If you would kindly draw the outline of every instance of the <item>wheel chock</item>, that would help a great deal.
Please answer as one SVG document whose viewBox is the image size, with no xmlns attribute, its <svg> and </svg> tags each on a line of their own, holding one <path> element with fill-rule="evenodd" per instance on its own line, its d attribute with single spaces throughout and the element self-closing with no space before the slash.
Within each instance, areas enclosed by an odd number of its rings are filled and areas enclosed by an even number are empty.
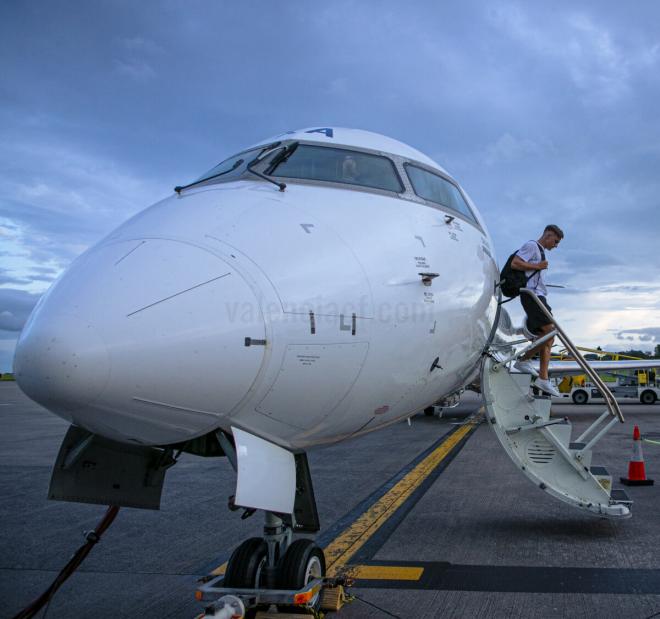
<svg viewBox="0 0 660 619">
<path fill-rule="evenodd" d="M 336 585 L 334 586 L 327 586 L 323 588 L 321 599 L 321 610 L 338 611 L 343 607 L 347 600 L 345 591 L 343 585 Z"/>
</svg>

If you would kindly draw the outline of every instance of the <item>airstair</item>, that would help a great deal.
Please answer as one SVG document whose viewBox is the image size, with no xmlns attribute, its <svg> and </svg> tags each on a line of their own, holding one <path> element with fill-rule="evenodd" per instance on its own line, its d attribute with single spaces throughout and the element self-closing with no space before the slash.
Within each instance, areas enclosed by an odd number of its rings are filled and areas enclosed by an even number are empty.
<svg viewBox="0 0 660 619">
<path fill-rule="evenodd" d="M 630 517 L 631 501 L 623 490 L 612 488 L 612 477 L 605 468 L 592 464 L 592 453 L 596 445 L 612 427 L 625 421 L 614 397 L 600 377 L 589 365 L 559 325 L 542 304 L 534 292 L 523 288 L 521 293 L 529 295 L 554 324 L 553 332 L 531 342 L 527 338 L 513 342 L 497 337 L 484 358 L 481 375 L 482 387 L 488 420 L 508 455 L 530 480 L 547 493 L 565 502 L 599 516 L 618 519 Z M 554 336 L 558 337 L 604 396 L 607 408 L 580 436 L 574 438 L 572 424 L 567 418 L 550 418 L 551 401 L 549 396 L 535 395 L 531 375 L 512 372 L 509 366 L 533 348 Z"/>
</svg>

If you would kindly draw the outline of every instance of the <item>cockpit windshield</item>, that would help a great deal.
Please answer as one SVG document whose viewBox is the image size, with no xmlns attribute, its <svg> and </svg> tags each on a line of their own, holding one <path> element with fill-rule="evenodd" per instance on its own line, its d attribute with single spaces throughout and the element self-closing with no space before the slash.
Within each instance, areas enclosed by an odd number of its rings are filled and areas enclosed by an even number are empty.
<svg viewBox="0 0 660 619">
<path fill-rule="evenodd" d="M 235 178 L 241 175 L 245 171 L 245 167 L 257 158 L 263 152 L 275 147 L 280 143 L 276 143 L 265 147 L 263 146 L 240 153 L 229 158 L 220 163 L 190 184 L 195 184 L 218 177 L 222 177 L 222 180 L 229 180 L 228 178 Z"/>
<path fill-rule="evenodd" d="M 404 188 L 394 165 L 389 158 L 353 150 L 305 144 L 300 144 L 290 156 L 274 166 L 265 169 L 265 173 L 276 177 L 302 179 L 355 185 L 399 193 L 403 192 Z"/>
<path fill-rule="evenodd" d="M 477 220 L 457 187 L 448 180 L 437 174 L 425 169 L 410 163 L 405 163 L 404 166 L 408 175 L 416 195 L 426 200 L 454 210 L 463 215 L 473 222 Z"/>
<path fill-rule="evenodd" d="M 246 163 L 246 158 L 250 158 L 250 153 L 241 153 L 243 154 L 236 155 L 220 163 L 194 181 L 195 184 L 213 178 L 220 176 L 225 176 L 230 173 L 235 171 L 245 163 Z M 256 152 L 252 156 L 253 159 L 256 154 Z"/>
</svg>

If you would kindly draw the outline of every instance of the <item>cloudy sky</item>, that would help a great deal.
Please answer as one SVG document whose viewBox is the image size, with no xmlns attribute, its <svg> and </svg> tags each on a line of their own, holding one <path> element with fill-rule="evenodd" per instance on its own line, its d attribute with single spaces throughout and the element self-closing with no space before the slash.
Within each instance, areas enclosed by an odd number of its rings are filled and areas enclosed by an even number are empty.
<svg viewBox="0 0 660 619">
<path fill-rule="evenodd" d="M 376 131 L 407 142 L 435 158 L 463 184 L 487 219 L 501 262 L 524 241 L 537 236 L 545 223 L 557 223 L 566 231 L 566 239 L 551 257 L 550 281 L 568 286 L 548 300 L 578 343 L 621 349 L 633 346 L 651 350 L 660 340 L 660 268 L 657 263 L 660 215 L 660 2 L 639 0 L 632 6 L 619 2 L 492 2 L 282 1 L 277 3 L 212 1 L 174 2 L 4 0 L 0 5 L 0 372 L 10 369 L 15 340 L 36 299 L 75 256 L 134 213 L 169 194 L 173 186 L 192 179 L 229 154 L 267 136 L 298 127 L 339 125 Z"/>
</svg>

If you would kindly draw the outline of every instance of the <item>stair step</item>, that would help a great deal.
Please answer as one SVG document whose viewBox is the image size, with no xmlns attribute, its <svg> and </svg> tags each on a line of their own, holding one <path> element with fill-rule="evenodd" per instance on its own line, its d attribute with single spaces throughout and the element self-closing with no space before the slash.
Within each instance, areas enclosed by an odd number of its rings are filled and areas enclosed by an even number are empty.
<svg viewBox="0 0 660 619">
<path fill-rule="evenodd" d="M 604 466 L 590 466 L 590 472 L 596 479 L 600 484 L 610 495 L 611 500 L 612 482 L 612 477 Z"/>
<path fill-rule="evenodd" d="M 571 424 L 569 420 L 550 416 L 551 402 L 549 397 L 544 396 L 532 398 L 529 390 L 530 378 L 529 374 L 511 374 L 488 355 L 483 361 L 481 377 L 485 405 L 491 426 L 508 455 L 530 481 L 552 496 L 574 506 L 602 516 L 614 518 L 626 518 L 631 515 L 626 495 L 618 492 L 611 493 L 612 478 L 605 467 L 598 466 L 591 467 L 592 451 L 585 449 L 587 442 L 571 441 Z"/>
<path fill-rule="evenodd" d="M 545 421 L 541 418 L 537 419 L 533 424 L 530 420 L 529 415 L 526 415 L 523 423 L 505 429 L 506 434 L 512 434 L 520 432 L 539 430 L 550 427 L 556 428 L 559 426 L 571 426 L 570 420 L 565 419 L 559 420 Z"/>
<path fill-rule="evenodd" d="M 613 489 L 611 492 L 611 502 L 623 504 L 630 505 L 634 502 L 629 497 L 626 492 L 622 489 Z"/>
<path fill-rule="evenodd" d="M 543 400 L 547 400 L 551 399 L 551 396 L 543 391 L 539 388 L 533 383 L 530 384 L 531 388 L 533 397 L 536 399 Z"/>
<path fill-rule="evenodd" d="M 528 391 L 531 381 L 531 375 L 527 374 L 510 374 L 510 376 L 513 381 L 520 389 L 523 393 Z M 506 371 L 506 368 L 502 367 L 500 371 Z"/>
<path fill-rule="evenodd" d="M 524 372 L 519 370 L 512 365 L 511 367 L 510 374 L 513 375 L 522 374 L 526 374 L 532 376 L 533 376 L 531 372 Z"/>
</svg>

